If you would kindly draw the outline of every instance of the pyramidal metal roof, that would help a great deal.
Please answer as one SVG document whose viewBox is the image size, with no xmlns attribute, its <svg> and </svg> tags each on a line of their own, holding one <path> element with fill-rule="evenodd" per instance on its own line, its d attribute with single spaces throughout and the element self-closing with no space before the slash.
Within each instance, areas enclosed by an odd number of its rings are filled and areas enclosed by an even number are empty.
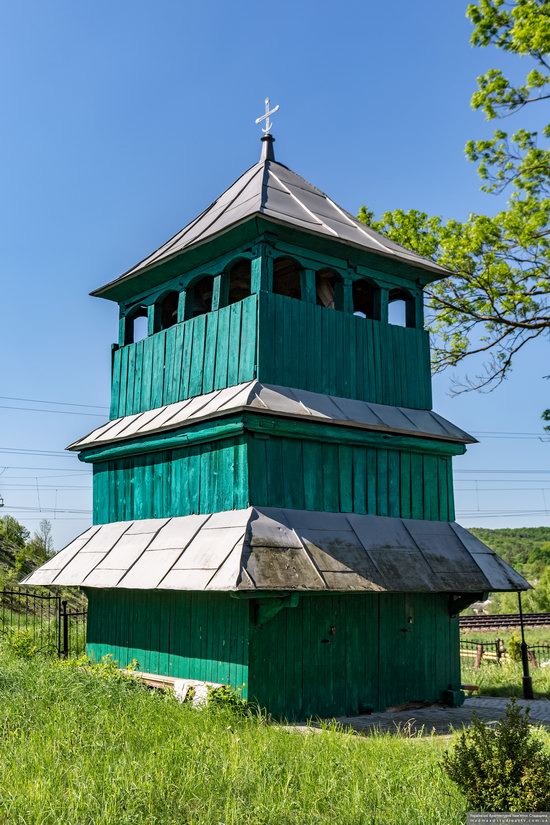
<svg viewBox="0 0 550 825">
<path fill-rule="evenodd" d="M 447 269 L 390 240 L 367 226 L 337 204 L 326 194 L 285 165 L 275 160 L 272 135 L 262 137 L 262 152 L 260 160 L 243 174 L 204 211 L 160 247 L 113 282 L 119 282 L 151 268 L 198 244 L 202 243 L 253 216 L 262 216 L 269 220 L 354 246 L 382 256 L 427 270 L 444 278 L 450 274 Z M 97 294 L 103 291 L 102 287 L 91 294 Z"/>
<path fill-rule="evenodd" d="M 252 506 L 241 510 L 167 518 L 148 519 L 93 525 L 21 582 L 30 585 L 68 585 L 105 588 L 240 591 L 269 590 L 298 591 L 475 592 L 529 590 L 529 583 L 472 534 L 454 522 L 416 520 L 358 514 L 306 511 Z"/>
</svg>

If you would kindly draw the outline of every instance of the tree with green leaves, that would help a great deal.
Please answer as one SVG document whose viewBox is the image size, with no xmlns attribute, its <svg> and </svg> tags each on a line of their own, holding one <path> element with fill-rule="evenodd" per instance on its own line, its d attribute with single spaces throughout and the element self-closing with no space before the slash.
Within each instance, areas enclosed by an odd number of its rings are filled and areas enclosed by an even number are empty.
<svg viewBox="0 0 550 825">
<path fill-rule="evenodd" d="M 471 214 L 466 221 L 446 220 L 414 209 L 388 211 L 377 218 L 363 206 L 359 218 L 401 244 L 437 261 L 455 274 L 428 287 L 427 294 L 433 343 L 434 372 L 456 365 L 475 355 L 483 361 L 482 373 L 467 380 L 462 389 L 492 389 L 510 374 L 516 354 L 535 338 L 548 337 L 550 330 L 550 202 L 549 191 L 550 177 L 549 124 L 544 123 L 535 131 L 520 127 L 522 111 L 544 112 L 544 101 L 550 100 L 550 3 L 545 0 L 480 0 L 466 9 L 473 26 L 471 41 L 476 47 L 492 46 L 519 57 L 528 67 L 522 82 L 516 85 L 496 67 L 479 77 L 471 102 L 474 109 L 481 110 L 490 121 L 514 116 L 519 126 L 512 133 L 499 127 L 490 139 L 469 141 L 465 149 L 468 160 L 477 164 L 483 192 L 508 196 L 505 204 L 494 216 Z"/>
</svg>

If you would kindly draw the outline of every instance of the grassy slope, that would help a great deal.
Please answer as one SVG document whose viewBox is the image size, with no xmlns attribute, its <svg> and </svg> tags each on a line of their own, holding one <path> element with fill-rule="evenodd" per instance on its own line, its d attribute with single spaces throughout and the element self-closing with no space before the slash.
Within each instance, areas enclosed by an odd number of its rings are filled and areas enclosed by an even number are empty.
<svg viewBox="0 0 550 825">
<path fill-rule="evenodd" d="M 197 712 L 161 696 L 58 666 L 44 659 L 16 660 L 0 655 L 0 822 L 12 825 L 57 825 L 62 822 L 78 825 L 124 825 L 138 822 L 186 825 L 311 824 L 456 825 L 465 819 L 463 799 L 442 773 L 438 763 L 446 743 L 440 739 L 411 739 L 385 736 L 362 738 L 332 731 L 302 735 L 250 719 L 238 720 L 226 712 Z"/>
</svg>

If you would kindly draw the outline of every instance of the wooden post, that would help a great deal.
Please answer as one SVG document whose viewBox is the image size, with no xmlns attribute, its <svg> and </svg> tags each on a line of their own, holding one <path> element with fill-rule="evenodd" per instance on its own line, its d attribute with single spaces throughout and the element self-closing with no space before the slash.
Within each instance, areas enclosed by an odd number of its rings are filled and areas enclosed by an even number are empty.
<svg viewBox="0 0 550 825">
<path fill-rule="evenodd" d="M 155 330 L 155 314 L 156 306 L 154 302 L 148 306 L 147 311 L 147 325 L 148 329 L 147 330 L 148 336 L 154 334 Z"/>
<path fill-rule="evenodd" d="M 342 310 L 347 313 L 353 313 L 353 304 L 352 281 L 350 278 L 343 278 L 342 281 L 343 298 L 342 301 Z"/>
<path fill-rule="evenodd" d="M 483 657 L 483 645 L 479 643 L 476 647 L 475 669 L 479 669 L 480 668 L 482 659 Z"/>
<path fill-rule="evenodd" d="M 221 306 L 226 306 L 228 298 L 228 278 L 225 273 L 221 273 L 221 274 L 214 276 L 213 282 L 212 311 L 217 311 Z"/>
<path fill-rule="evenodd" d="M 177 319 L 178 323 L 179 323 L 185 320 L 186 304 L 187 290 L 182 288 L 179 294 Z"/>
<path fill-rule="evenodd" d="M 126 331 L 126 317 L 125 313 L 124 313 L 121 308 L 119 317 L 118 338 L 118 346 L 121 347 L 125 345 Z"/>
<path fill-rule="evenodd" d="M 257 293 L 261 291 L 272 291 L 273 267 L 273 259 L 269 252 L 268 247 L 264 244 L 260 244 L 254 250 L 255 257 L 251 261 L 251 293 Z"/>
<path fill-rule="evenodd" d="M 301 286 L 302 300 L 309 303 L 316 303 L 317 298 L 316 291 L 316 274 L 315 270 L 309 269 L 303 269 L 301 273 Z"/>
</svg>

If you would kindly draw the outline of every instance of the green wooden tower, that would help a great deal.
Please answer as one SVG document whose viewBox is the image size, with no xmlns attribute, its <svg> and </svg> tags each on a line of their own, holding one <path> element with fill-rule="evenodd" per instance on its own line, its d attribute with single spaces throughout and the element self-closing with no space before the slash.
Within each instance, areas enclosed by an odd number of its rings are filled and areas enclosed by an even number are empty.
<svg viewBox="0 0 550 825">
<path fill-rule="evenodd" d="M 263 136 L 261 159 L 174 237 L 122 276 L 92 293 L 120 305 L 119 338 L 112 351 L 112 393 L 110 421 L 69 447 L 94 466 L 94 525 L 25 580 L 28 584 L 82 586 L 89 599 L 88 654 L 97 658 L 110 653 L 124 667 L 135 658 L 141 671 L 196 683 L 230 684 L 277 716 L 292 718 L 352 714 L 414 700 L 461 701 L 457 613 L 490 590 L 526 590 L 528 583 L 455 521 L 451 461 L 474 439 L 432 411 L 429 341 L 423 326 L 423 287 L 449 273 L 364 226 L 329 197 L 275 159 L 272 135 Z"/>
</svg>

